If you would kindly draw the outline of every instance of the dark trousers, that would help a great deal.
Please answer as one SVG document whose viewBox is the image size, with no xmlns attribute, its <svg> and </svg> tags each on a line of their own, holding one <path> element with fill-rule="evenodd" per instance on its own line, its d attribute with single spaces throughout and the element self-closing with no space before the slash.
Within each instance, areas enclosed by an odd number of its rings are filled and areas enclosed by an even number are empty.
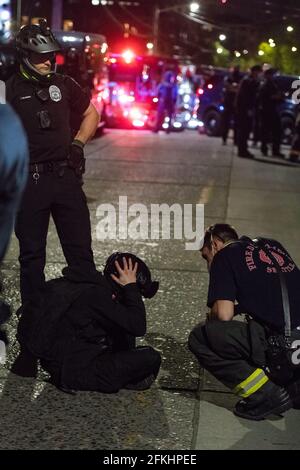
<svg viewBox="0 0 300 470">
<path fill-rule="evenodd" d="M 272 142 L 272 150 L 274 155 L 280 153 L 281 135 L 281 123 L 280 118 L 276 111 L 267 113 L 262 113 L 261 118 L 261 148 L 264 153 L 268 150 L 268 144 Z"/>
<path fill-rule="evenodd" d="M 172 122 L 174 111 L 174 106 L 170 105 L 166 105 L 163 103 L 159 103 L 157 111 L 157 116 L 156 125 L 154 131 L 158 131 L 161 129 L 164 122 L 165 117 L 169 117 L 169 127 L 166 131 L 171 131 Z"/>
<path fill-rule="evenodd" d="M 224 110 L 222 114 L 222 136 L 223 142 L 226 142 L 228 138 L 229 131 L 231 127 L 231 123 L 234 122 L 234 139 L 235 145 L 237 142 L 237 135 L 236 122 L 235 109 L 233 105 L 224 105 Z"/>
<path fill-rule="evenodd" d="M 65 167 L 59 176 L 58 169 L 52 172 L 42 173 L 37 183 L 30 174 L 17 217 L 15 231 L 20 247 L 20 282 L 22 302 L 26 301 L 38 290 L 43 287 L 45 282 L 44 269 L 46 261 L 46 245 L 50 215 L 52 215 L 64 254 L 68 265 L 90 270 L 95 268 L 91 246 L 91 228 L 88 208 L 85 195 L 82 189 L 82 184 L 80 180 L 71 169 Z"/>
<path fill-rule="evenodd" d="M 152 375 L 156 378 L 160 369 L 161 359 L 160 354 L 151 347 L 138 347 L 133 349 L 114 352 L 108 352 L 100 355 L 91 361 L 89 365 L 85 370 L 73 377 L 68 377 L 67 386 L 76 390 L 95 391 L 106 393 L 115 393 L 129 384 L 134 384 Z"/>
<path fill-rule="evenodd" d="M 211 321 L 194 328 L 189 337 L 189 347 L 191 351 L 197 358 L 201 366 L 207 370 L 226 386 L 233 389 L 240 383 L 256 371 L 258 365 L 263 364 L 255 364 L 252 356 L 251 345 L 249 339 L 249 332 L 247 324 L 236 321 L 220 322 L 222 321 Z M 260 357 L 260 363 L 264 362 L 264 348 L 265 339 L 264 330 L 257 325 L 257 337 L 260 338 L 261 350 L 256 352 L 257 357 Z"/>
<path fill-rule="evenodd" d="M 256 372 L 258 368 L 265 368 L 268 364 L 268 359 L 266 353 L 267 345 L 265 329 L 252 319 L 250 323 L 245 323 L 237 321 L 230 321 L 226 322 L 218 321 L 213 321 L 202 324 L 194 328 L 189 337 L 189 347 L 192 352 L 197 358 L 201 366 L 207 370 L 226 386 L 233 390 Z M 295 339 L 300 338 L 300 333 L 295 333 Z M 299 373 L 297 369 L 295 372 L 295 378 L 299 377 Z"/>
<path fill-rule="evenodd" d="M 241 110 L 237 115 L 237 120 L 236 124 L 237 128 L 237 135 L 238 151 L 240 155 L 246 154 L 248 151 L 248 140 L 250 136 L 250 131 L 251 133 L 253 123 L 253 119 L 247 115 L 247 110 L 245 110 L 242 114 Z"/>
</svg>

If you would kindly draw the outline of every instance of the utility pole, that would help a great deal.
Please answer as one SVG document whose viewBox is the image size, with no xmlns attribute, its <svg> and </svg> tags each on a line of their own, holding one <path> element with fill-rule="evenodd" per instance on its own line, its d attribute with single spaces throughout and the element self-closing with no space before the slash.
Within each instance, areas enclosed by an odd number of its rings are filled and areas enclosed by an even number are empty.
<svg viewBox="0 0 300 470">
<path fill-rule="evenodd" d="M 52 0 L 52 22 L 51 26 L 53 30 L 58 30 L 62 29 L 63 17 L 63 0 Z"/>
<path fill-rule="evenodd" d="M 154 54 L 158 54 L 158 50 L 159 34 L 159 25 L 160 13 L 161 11 L 157 5 L 156 3 L 155 7 L 153 23 L 153 45 L 154 43 L 153 52 Z"/>
<path fill-rule="evenodd" d="M 22 0 L 17 0 L 17 9 L 16 16 L 17 24 L 17 28 L 18 30 L 21 26 L 22 7 Z"/>
</svg>

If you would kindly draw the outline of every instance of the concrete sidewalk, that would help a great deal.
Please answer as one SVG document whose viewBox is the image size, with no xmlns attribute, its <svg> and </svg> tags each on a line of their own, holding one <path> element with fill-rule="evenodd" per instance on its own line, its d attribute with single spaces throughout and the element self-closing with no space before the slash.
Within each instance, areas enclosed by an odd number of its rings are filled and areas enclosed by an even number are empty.
<svg viewBox="0 0 300 470">
<path fill-rule="evenodd" d="M 300 264 L 300 168 L 288 167 L 282 161 L 266 159 L 245 160 L 234 156 L 232 163 L 227 203 L 226 222 L 232 224 L 238 229 L 239 233 L 247 235 L 251 237 L 262 236 L 278 239 L 288 250 L 299 266 Z M 195 435 L 194 445 L 195 449 L 208 449 L 212 450 L 231 449 L 274 449 L 300 449 L 300 437 L 299 433 L 300 419 L 300 411 L 291 410 L 285 414 L 284 418 L 276 417 L 260 422 L 253 422 L 235 417 L 232 412 L 233 407 L 237 400 L 227 389 L 206 372 L 201 371 L 202 376 L 199 391 L 198 428 Z"/>
</svg>

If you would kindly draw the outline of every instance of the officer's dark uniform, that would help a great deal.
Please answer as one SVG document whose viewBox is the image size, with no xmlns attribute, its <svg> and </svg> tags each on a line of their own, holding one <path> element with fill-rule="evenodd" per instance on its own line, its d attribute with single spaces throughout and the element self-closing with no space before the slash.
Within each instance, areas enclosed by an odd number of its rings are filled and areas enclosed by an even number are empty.
<svg viewBox="0 0 300 470">
<path fill-rule="evenodd" d="M 7 83 L 7 99 L 20 117 L 28 137 L 30 154 L 30 172 L 28 182 L 17 218 L 15 230 L 20 244 L 21 286 L 22 301 L 27 300 L 35 290 L 41 288 L 44 282 L 44 269 L 46 258 L 46 244 L 50 215 L 52 215 L 68 266 L 77 266 L 83 269 L 90 269 L 94 267 L 93 254 L 91 248 L 91 227 L 86 198 L 82 189 L 81 175 L 70 168 L 68 159 L 73 138 L 70 123 L 71 112 L 81 117 L 90 105 L 90 99 L 73 79 L 53 73 L 48 81 L 40 81 L 21 68 L 20 72 L 12 76 Z"/>
<path fill-rule="evenodd" d="M 50 373 L 52 382 L 64 391 L 77 390 L 85 390 L 114 393 L 123 388 L 139 390 L 148 388 L 156 378 L 161 364 L 160 354 L 151 347 L 135 347 L 135 337 L 146 335 L 146 313 L 142 297 L 137 284 L 129 284 L 122 288 L 122 299 L 112 299 L 114 291 L 110 283 L 98 272 L 84 273 L 74 269 L 67 268 L 63 271 L 64 277 L 47 282 L 40 301 L 37 297 L 33 303 L 24 307 L 18 329 L 18 338 L 22 346 L 27 348 L 32 354 L 41 359 L 41 366 Z"/>
<path fill-rule="evenodd" d="M 281 132 L 281 122 L 278 108 L 280 91 L 274 80 L 269 79 L 265 81 L 261 87 L 258 99 L 260 110 L 261 134 L 261 150 L 264 155 L 268 155 L 268 145 L 270 141 L 272 144 L 273 156 L 280 156 Z"/>
<path fill-rule="evenodd" d="M 169 126 L 167 132 L 171 131 L 173 117 L 177 98 L 177 87 L 176 83 L 173 83 L 174 76 L 173 72 L 169 71 L 164 74 L 164 81 L 159 85 L 158 90 L 158 100 L 157 118 L 156 125 L 154 131 L 158 132 L 163 124 L 165 116 L 169 118 Z"/>
<path fill-rule="evenodd" d="M 224 83 L 223 98 L 223 102 L 224 110 L 222 114 L 222 137 L 224 144 L 226 144 L 232 120 L 234 122 L 234 140 L 237 144 L 237 136 L 236 123 L 235 108 L 237 93 L 237 87 L 241 80 L 241 75 L 239 71 L 233 71 L 229 76 L 225 78 Z M 236 90 L 233 88 L 236 87 Z"/>
<path fill-rule="evenodd" d="M 239 156 L 244 157 L 249 156 L 248 147 L 248 141 L 250 133 L 253 128 L 258 89 L 260 83 L 256 79 L 251 76 L 246 76 L 241 82 L 236 101 L 237 133 L 238 152 Z"/>
<path fill-rule="evenodd" d="M 273 262 L 263 250 L 255 246 L 249 239 L 242 237 L 240 241 L 227 245 L 215 255 L 211 266 L 208 299 L 207 306 L 212 307 L 217 300 L 237 301 L 241 312 L 248 313 L 254 319 L 247 323 L 236 321 L 224 321 L 212 320 L 196 327 L 192 332 L 189 339 L 189 345 L 191 350 L 197 357 L 201 365 L 238 395 L 245 398 L 250 397 L 260 390 L 268 383 L 269 379 L 279 384 L 291 383 L 300 376 L 298 370 L 284 370 L 278 375 L 268 359 L 266 338 L 275 332 L 283 332 L 284 318 L 282 303 L 280 281 Z M 266 240 L 267 245 L 277 260 L 285 276 L 288 287 L 293 335 L 293 339 L 300 339 L 300 272 L 290 256 L 280 243 L 272 240 Z M 268 373 L 266 367 L 270 368 Z"/>
<path fill-rule="evenodd" d="M 295 127 L 295 131 L 292 142 L 290 153 L 290 160 L 294 162 L 298 162 L 300 154 L 300 107 L 298 104 L 297 109 L 297 111 Z"/>
</svg>

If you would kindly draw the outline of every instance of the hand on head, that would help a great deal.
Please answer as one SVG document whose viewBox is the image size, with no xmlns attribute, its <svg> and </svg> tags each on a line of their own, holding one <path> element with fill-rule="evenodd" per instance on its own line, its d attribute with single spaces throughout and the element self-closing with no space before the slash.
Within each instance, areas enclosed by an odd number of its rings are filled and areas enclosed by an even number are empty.
<svg viewBox="0 0 300 470">
<path fill-rule="evenodd" d="M 118 284 L 122 286 L 124 286 L 131 283 L 136 283 L 136 275 L 138 267 L 138 263 L 135 263 L 134 267 L 133 265 L 131 257 L 127 260 L 124 256 L 123 259 L 123 270 L 118 262 L 119 261 L 115 261 L 115 265 L 119 275 L 119 277 L 113 274 L 111 274 L 112 279 Z"/>
</svg>

